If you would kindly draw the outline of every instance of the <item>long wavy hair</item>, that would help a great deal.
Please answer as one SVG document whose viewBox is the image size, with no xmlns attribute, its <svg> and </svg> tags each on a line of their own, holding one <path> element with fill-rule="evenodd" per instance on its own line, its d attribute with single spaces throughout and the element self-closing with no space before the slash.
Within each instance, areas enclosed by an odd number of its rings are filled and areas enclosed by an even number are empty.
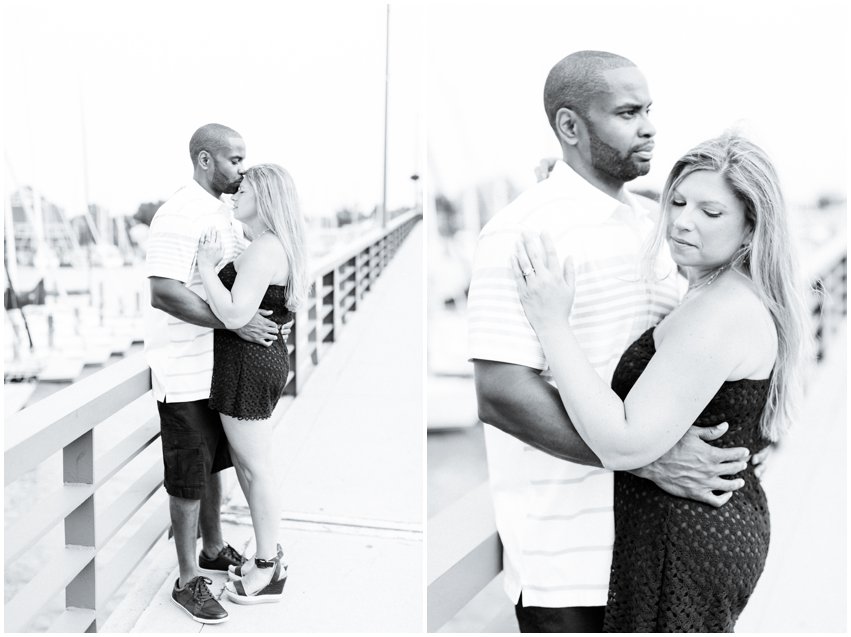
<svg viewBox="0 0 851 637">
<path fill-rule="evenodd" d="M 646 276 L 653 271 L 655 260 L 666 238 L 673 192 L 689 174 L 703 170 L 719 173 L 739 200 L 744 203 L 747 221 L 753 229 L 752 240 L 733 255 L 730 265 L 747 275 L 753 282 L 760 298 L 770 313 L 776 327 L 778 342 L 777 356 L 771 379 L 767 403 L 761 416 L 760 427 L 763 437 L 776 441 L 792 422 L 802 389 L 803 363 L 811 342 L 803 289 L 792 241 L 788 214 L 775 168 L 762 148 L 733 132 L 699 144 L 676 162 L 667 179 L 661 198 L 661 214 L 647 252 L 644 271 Z"/>
<path fill-rule="evenodd" d="M 259 164 L 248 169 L 243 178 L 253 190 L 256 198 L 258 216 L 269 228 L 283 245 L 289 265 L 289 275 L 287 283 L 287 308 L 293 311 L 297 310 L 307 298 L 309 288 L 305 221 L 301 213 L 295 185 L 289 173 L 280 166 L 273 164 Z"/>
</svg>

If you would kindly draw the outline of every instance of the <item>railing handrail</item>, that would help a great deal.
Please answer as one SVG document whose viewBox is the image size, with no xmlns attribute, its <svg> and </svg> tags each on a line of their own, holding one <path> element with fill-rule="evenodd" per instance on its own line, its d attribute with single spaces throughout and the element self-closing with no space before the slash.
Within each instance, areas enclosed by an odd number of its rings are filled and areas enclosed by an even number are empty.
<svg viewBox="0 0 851 637">
<path fill-rule="evenodd" d="M 138 352 L 67 387 L 8 417 L 5 424 L 4 461 L 5 485 L 9 484 L 70 442 L 89 431 L 130 402 L 151 389 L 150 370 L 145 361 L 143 352 Z M 39 456 L 36 462 L 28 452 L 31 448 Z"/>
<path fill-rule="evenodd" d="M 95 427 L 151 392 L 151 374 L 141 351 L 55 393 L 6 419 L 4 448 L 5 482 L 8 486 L 61 450 L 63 458 L 63 483 L 42 496 L 52 510 L 37 506 L 11 524 L 6 537 L 25 536 L 34 542 L 64 521 L 66 549 L 57 563 L 43 567 L 5 606 L 6 631 L 21 632 L 53 594 L 66 590 L 66 611 L 52 627 L 64 631 L 86 631 L 96 627 L 107 601 L 170 525 L 165 503 L 150 514 L 129 542 L 134 550 L 120 552 L 100 579 L 96 577 L 95 560 L 99 550 L 159 491 L 163 477 L 155 461 L 129 488 L 135 494 L 129 499 L 123 497 L 95 516 L 94 500 L 98 489 L 116 472 L 160 436 L 153 422 L 155 411 L 136 409 L 127 424 L 136 428 L 108 452 L 95 458 L 93 437 Z M 319 261 L 311 270 L 316 288 L 306 308 L 299 310 L 294 328 L 291 373 L 300 385 L 304 380 L 299 376 L 318 364 L 324 346 L 335 339 L 348 313 L 354 310 L 422 214 L 414 210 L 396 218 Z M 4 561 L 8 565 L 27 548 L 27 542 L 21 539 L 6 542 Z M 293 394 L 297 391 L 295 382 L 291 382 Z"/>
<path fill-rule="evenodd" d="M 411 210 L 388 221 L 387 226 L 383 228 L 377 226 L 370 229 L 355 238 L 352 242 L 316 259 L 312 265 L 310 272 L 310 277 L 315 279 L 328 273 L 335 268 L 351 259 L 354 255 L 360 252 L 367 246 L 408 222 L 421 216 L 421 212 L 417 210 Z"/>
</svg>

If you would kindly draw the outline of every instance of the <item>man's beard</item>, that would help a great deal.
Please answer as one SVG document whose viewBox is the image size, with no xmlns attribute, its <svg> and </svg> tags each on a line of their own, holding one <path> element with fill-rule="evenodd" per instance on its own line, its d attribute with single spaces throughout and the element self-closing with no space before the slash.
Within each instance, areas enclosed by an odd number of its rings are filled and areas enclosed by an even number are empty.
<svg viewBox="0 0 851 637">
<path fill-rule="evenodd" d="M 214 172 L 212 180 L 212 185 L 218 190 L 226 194 L 235 194 L 238 190 L 241 181 L 241 177 L 234 181 L 233 182 L 229 181 L 225 174 L 219 171 L 218 167 L 214 165 Z"/>
<path fill-rule="evenodd" d="M 633 161 L 631 151 L 625 157 L 618 150 L 602 141 L 598 136 L 592 124 L 588 121 L 592 167 L 622 182 L 627 182 L 648 173 L 650 168 L 649 161 L 641 162 Z"/>
</svg>

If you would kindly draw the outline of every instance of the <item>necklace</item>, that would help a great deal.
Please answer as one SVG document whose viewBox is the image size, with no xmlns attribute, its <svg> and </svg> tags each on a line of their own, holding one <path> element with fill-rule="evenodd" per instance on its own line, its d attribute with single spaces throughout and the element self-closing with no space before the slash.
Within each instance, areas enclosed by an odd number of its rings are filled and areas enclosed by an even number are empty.
<svg viewBox="0 0 851 637">
<path fill-rule="evenodd" d="M 713 273 L 704 280 L 694 285 L 689 286 L 683 298 L 683 302 L 693 291 L 709 286 L 725 271 L 731 267 L 730 262 L 715 269 Z"/>
</svg>

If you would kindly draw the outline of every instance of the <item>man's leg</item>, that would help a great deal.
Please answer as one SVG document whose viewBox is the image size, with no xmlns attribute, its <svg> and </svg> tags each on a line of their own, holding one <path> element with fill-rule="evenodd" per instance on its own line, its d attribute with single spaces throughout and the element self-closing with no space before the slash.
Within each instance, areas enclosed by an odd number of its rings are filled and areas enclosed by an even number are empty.
<svg viewBox="0 0 851 637">
<path fill-rule="evenodd" d="M 556 632 L 573 633 L 588 632 L 586 633 L 602 632 L 605 609 L 606 606 L 553 608 L 530 606 L 522 606 L 522 595 L 515 608 L 515 612 L 521 632 L 528 633 L 552 633 Z"/>
<path fill-rule="evenodd" d="M 224 546 L 221 523 L 222 481 L 221 471 L 208 476 L 206 488 L 200 501 L 200 515 L 199 519 L 203 550 L 205 554 L 212 559 L 216 557 Z"/>
<path fill-rule="evenodd" d="M 172 496 L 169 496 L 169 507 L 179 568 L 179 587 L 183 587 L 189 581 L 197 575 L 195 550 L 196 550 L 197 535 L 200 501 Z"/>
</svg>

